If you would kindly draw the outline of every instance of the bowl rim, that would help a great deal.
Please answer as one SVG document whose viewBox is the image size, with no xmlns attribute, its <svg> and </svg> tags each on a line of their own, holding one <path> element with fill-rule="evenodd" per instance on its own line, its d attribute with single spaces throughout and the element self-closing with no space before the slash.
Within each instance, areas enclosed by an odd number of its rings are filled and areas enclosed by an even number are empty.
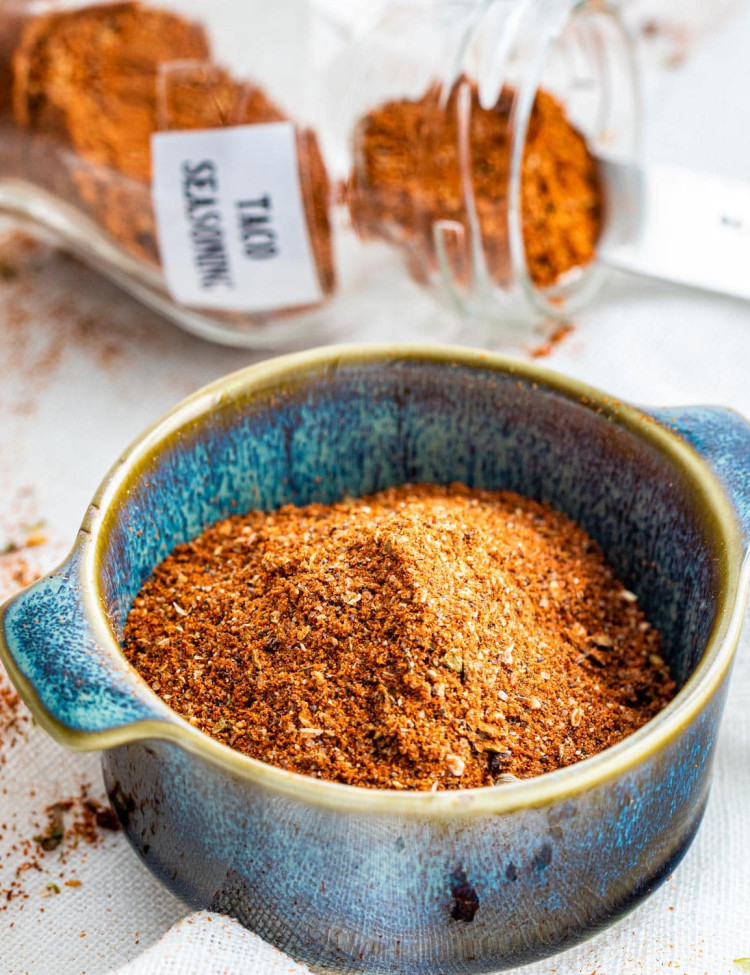
<svg viewBox="0 0 750 975">
<path fill-rule="evenodd" d="M 79 555 L 81 595 L 93 636 L 107 653 L 123 660 L 162 717 L 141 720 L 103 731 L 79 731 L 69 728 L 50 715 L 29 683 L 18 673 L 35 717 L 60 742 L 77 749 L 104 750 L 141 741 L 169 741 L 240 778 L 303 802 L 347 812 L 394 813 L 418 816 L 462 813 L 492 815 L 566 800 L 629 772 L 671 744 L 708 704 L 728 673 L 739 638 L 750 572 L 738 521 L 727 492 L 703 456 L 647 412 L 623 402 L 577 380 L 532 363 L 494 353 L 454 346 L 370 344 L 325 347 L 273 358 L 226 375 L 184 399 L 143 432 L 121 455 L 100 485 L 88 509 L 69 558 Z M 107 616 L 100 585 L 100 567 L 121 494 L 181 434 L 227 403 L 247 402 L 291 382 L 343 366 L 383 362 L 413 362 L 421 360 L 508 374 L 576 401 L 666 454 L 686 475 L 700 513 L 719 534 L 716 549 L 721 555 L 716 617 L 703 654 L 693 674 L 668 705 L 635 733 L 592 757 L 543 775 L 495 786 L 440 791 L 390 790 L 348 785 L 284 770 L 229 748 L 188 723 L 161 700 L 126 659 Z"/>
</svg>

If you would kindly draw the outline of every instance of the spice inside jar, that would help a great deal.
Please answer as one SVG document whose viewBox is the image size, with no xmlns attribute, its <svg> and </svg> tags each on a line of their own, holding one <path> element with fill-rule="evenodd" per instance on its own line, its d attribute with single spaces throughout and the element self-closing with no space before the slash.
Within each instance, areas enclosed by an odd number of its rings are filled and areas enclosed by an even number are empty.
<svg viewBox="0 0 750 975">
<path fill-rule="evenodd" d="M 270 77 L 250 63 L 247 78 L 240 65 L 227 66 L 215 42 L 209 10 L 204 23 L 134 0 L 111 3 L 88 3 L 42 13 L 0 15 L 0 74 L 10 89 L 0 101 L 8 125 L 0 149 L 0 175 L 29 180 L 92 220 L 120 250 L 140 265 L 140 283 L 154 284 L 153 271 L 162 271 L 177 304 L 211 309 L 211 314 L 236 325 L 243 310 L 260 314 L 312 306 L 337 289 L 333 218 L 338 229 L 351 224 L 359 241 L 386 241 L 398 249 L 411 275 L 421 281 L 448 279 L 461 290 L 492 284 L 504 295 L 517 295 L 519 275 L 541 290 L 569 281 L 593 262 L 602 225 L 602 189 L 598 165 L 583 134 L 568 117 L 563 101 L 540 89 L 522 132 L 517 126 L 517 88 L 503 85 L 493 105 L 481 101 L 478 82 L 463 74 L 448 82 L 429 85 L 421 96 L 380 101 L 376 92 L 346 119 L 348 146 L 336 146 L 322 114 L 294 127 L 292 152 L 295 177 L 276 192 L 274 205 L 280 213 L 281 200 L 310 247 L 310 273 L 318 298 L 292 297 L 300 266 L 290 262 L 286 287 L 256 307 L 261 287 L 238 298 L 238 283 L 279 263 L 238 259 L 222 302 L 200 280 L 185 292 L 173 255 L 183 236 L 197 233 L 192 217 L 195 200 L 169 197 L 171 220 L 158 217 L 156 168 L 152 156 L 152 137 L 158 134 L 217 131 L 288 122 L 302 112 L 306 89 L 315 90 L 317 77 L 300 79 L 297 100 L 288 90 L 280 101 Z M 224 264 L 238 222 L 234 213 L 204 246 L 220 247 Z M 520 273 L 511 240 L 517 214 L 526 270 Z M 330 92 L 332 115 L 346 114 L 347 96 L 338 90 Z M 512 180 L 514 145 L 524 141 L 518 188 Z M 248 199 L 265 200 L 264 190 L 248 177 Z M 255 210 L 239 232 L 259 232 Z M 245 149 L 247 165 L 263 151 Z M 286 237 L 277 254 L 294 253 Z M 325 156 L 338 160 L 331 179 Z M 170 171 L 169 187 L 179 181 L 179 171 Z M 222 177 L 211 184 L 212 192 L 226 184 Z M 186 227 L 182 227 L 185 206 L 192 212 Z M 192 261 L 209 260 L 200 249 Z M 349 234 L 348 247 L 359 246 Z"/>
<path fill-rule="evenodd" d="M 0 23 L 4 39 L 0 51 L 9 61 L 0 73 L 10 74 L 13 121 L 22 138 L 11 158 L 18 173 L 83 210 L 130 255 L 157 267 L 161 259 L 152 195 L 151 137 L 156 132 L 216 129 L 287 121 L 289 117 L 256 82 L 236 78 L 216 60 L 205 26 L 169 11 L 131 1 L 86 5 Z M 303 214 L 323 295 L 332 292 L 335 282 L 329 210 L 330 184 L 316 136 L 309 128 L 295 127 Z M 6 147 L 3 164 L 10 166 Z"/>
<path fill-rule="evenodd" d="M 236 516 L 214 525 L 159 564 L 136 598 L 125 626 L 124 653 L 156 693 L 189 722 L 230 747 L 270 764 L 311 776 L 365 787 L 422 790 L 487 786 L 552 771 L 594 755 L 635 731 L 662 709 L 675 693 L 658 632 L 645 619 L 635 595 L 621 584 L 596 545 L 577 524 L 552 508 L 512 493 L 475 490 L 463 486 L 405 485 L 362 498 Z"/>
<path fill-rule="evenodd" d="M 516 92 L 506 89 L 492 108 L 481 106 L 477 86 L 461 78 L 445 100 L 439 87 L 432 88 L 420 99 L 391 101 L 365 115 L 357 125 L 349 203 L 358 233 L 364 238 L 383 238 L 407 250 L 416 277 L 437 266 L 435 233 L 441 220 L 461 229 L 466 238 L 451 257 L 459 279 L 469 275 L 469 235 L 474 224 L 491 280 L 505 285 L 513 274 L 509 234 L 510 178 L 513 132 L 511 118 Z M 603 193 L 597 164 L 583 136 L 567 118 L 563 105 L 546 91 L 537 92 L 525 137 L 520 182 L 521 229 L 528 275 L 537 288 L 553 286 L 570 271 L 587 266 L 594 258 L 603 218 Z"/>
</svg>

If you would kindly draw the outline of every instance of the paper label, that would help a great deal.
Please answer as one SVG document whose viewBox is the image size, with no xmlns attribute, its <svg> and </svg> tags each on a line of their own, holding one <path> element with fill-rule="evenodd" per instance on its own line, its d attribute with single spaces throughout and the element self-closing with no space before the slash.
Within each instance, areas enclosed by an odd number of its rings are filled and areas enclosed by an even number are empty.
<svg viewBox="0 0 750 975">
<path fill-rule="evenodd" d="M 319 302 L 322 295 L 307 228 L 300 186 L 294 125 L 288 121 L 217 129 L 158 133 L 152 135 L 153 198 L 162 264 L 169 292 L 178 303 L 193 307 L 241 311 L 260 311 Z"/>
</svg>

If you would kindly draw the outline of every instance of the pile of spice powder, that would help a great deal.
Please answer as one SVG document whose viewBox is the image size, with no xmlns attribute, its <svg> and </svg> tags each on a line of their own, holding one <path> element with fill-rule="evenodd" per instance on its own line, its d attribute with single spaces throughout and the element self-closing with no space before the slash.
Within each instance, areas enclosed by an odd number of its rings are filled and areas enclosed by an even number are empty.
<svg viewBox="0 0 750 975">
<path fill-rule="evenodd" d="M 438 87 L 430 89 L 421 99 L 391 101 L 362 117 L 355 133 L 355 159 L 350 186 L 350 207 L 357 232 L 364 238 L 382 238 L 403 247 L 411 255 L 414 274 L 422 277 L 424 264 L 435 267 L 433 228 L 438 220 L 460 223 L 468 234 L 471 222 L 467 209 L 466 183 L 462 172 L 459 100 L 462 88 L 470 92 L 470 115 L 468 125 L 472 195 L 489 275 L 500 284 L 507 282 L 512 271 L 508 227 L 512 91 L 505 90 L 494 108 L 481 107 L 476 86 L 460 79 L 444 104 Z M 521 220 L 528 272 L 536 286 L 552 286 L 567 272 L 592 262 L 602 225 L 602 191 L 597 164 L 580 132 L 568 121 L 562 104 L 547 92 L 538 91 L 530 118 L 523 153 L 521 180 Z M 446 244 L 458 278 L 465 278 L 469 268 L 461 266 L 468 256 L 448 240 Z"/>
<path fill-rule="evenodd" d="M 19 132 L 28 134 L 29 146 L 16 153 L 16 164 L 24 175 L 82 208 L 132 255 L 158 265 L 159 251 L 151 195 L 151 135 L 157 131 L 202 129 L 284 121 L 288 116 L 254 83 L 237 79 L 215 62 L 207 34 L 201 25 L 169 11 L 127 0 L 4 20 L 0 33 L 0 58 L 11 58 L 11 64 L 0 64 L 0 77 L 11 74 L 13 118 Z M 332 291 L 335 277 L 328 212 L 330 183 L 314 132 L 300 128 L 296 132 L 302 199 L 322 290 Z M 6 166 L 10 165 L 7 148 L 0 156 Z M 13 143 L 13 135 L 6 132 L 2 141 Z"/>
<path fill-rule="evenodd" d="M 652 718 L 676 691 L 661 653 L 660 635 L 645 620 L 634 595 L 620 584 L 595 543 L 565 515 L 512 493 L 485 492 L 460 486 L 406 485 L 356 500 L 236 516 L 214 525 L 161 563 L 135 600 L 125 627 L 124 653 L 152 688 L 189 722 L 233 748 L 284 769 L 359 786 L 423 790 L 487 786 L 514 777 L 530 777 L 576 762 L 616 743 Z"/>
</svg>

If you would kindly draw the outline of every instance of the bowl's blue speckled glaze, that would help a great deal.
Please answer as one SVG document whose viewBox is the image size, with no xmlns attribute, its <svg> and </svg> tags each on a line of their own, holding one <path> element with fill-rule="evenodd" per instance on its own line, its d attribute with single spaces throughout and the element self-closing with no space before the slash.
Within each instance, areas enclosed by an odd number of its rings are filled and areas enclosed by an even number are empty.
<svg viewBox="0 0 750 975">
<path fill-rule="evenodd" d="M 4 606 L 0 652 L 21 694 L 53 736 L 74 747 L 102 749 L 106 785 L 131 843 L 156 874 L 190 904 L 225 910 L 293 956 L 334 970 L 419 973 L 482 973 L 539 958 L 588 936 L 631 909 L 675 867 L 698 827 L 707 799 L 711 761 L 732 658 L 739 635 L 746 582 L 743 567 L 750 521 L 750 426 L 729 411 L 705 408 L 646 414 L 536 367 L 457 349 L 349 347 L 285 357 L 230 376 L 185 402 L 141 438 L 117 463 L 88 511 L 74 551 L 64 565 Z M 153 568 L 172 548 L 227 513 L 366 493 L 400 481 L 457 481 L 488 488 L 508 488 L 550 502 L 584 525 L 660 629 L 681 693 L 655 720 L 619 745 L 578 765 L 528 781 L 464 792 L 410 793 L 358 789 L 293 775 L 233 752 L 189 726 L 166 707 L 124 661 L 118 643 L 132 599 Z"/>
</svg>

